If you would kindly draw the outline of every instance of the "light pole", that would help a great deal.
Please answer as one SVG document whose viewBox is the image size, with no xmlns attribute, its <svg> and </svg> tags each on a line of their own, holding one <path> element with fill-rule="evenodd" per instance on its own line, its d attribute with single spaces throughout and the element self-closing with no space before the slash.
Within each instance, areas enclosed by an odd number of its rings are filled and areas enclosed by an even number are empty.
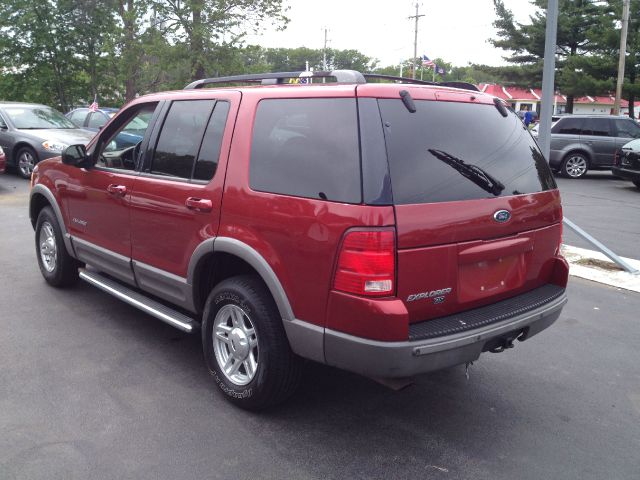
<svg viewBox="0 0 640 480">
<path fill-rule="evenodd" d="M 547 8 L 546 28 L 545 49 L 543 71 L 543 80 L 542 97 L 540 117 L 539 140 L 539 144 L 543 154 L 548 160 L 550 152 L 550 132 L 551 128 L 554 99 L 555 56 L 557 32 L 558 6 L 558 0 L 549 0 Z"/>
<path fill-rule="evenodd" d="M 621 95 L 624 77 L 626 54 L 627 35 L 630 5 L 630 0 L 623 0 L 623 9 L 622 22 L 620 46 L 618 70 L 617 82 L 614 106 L 614 114 L 619 116 L 620 112 Z"/>
</svg>

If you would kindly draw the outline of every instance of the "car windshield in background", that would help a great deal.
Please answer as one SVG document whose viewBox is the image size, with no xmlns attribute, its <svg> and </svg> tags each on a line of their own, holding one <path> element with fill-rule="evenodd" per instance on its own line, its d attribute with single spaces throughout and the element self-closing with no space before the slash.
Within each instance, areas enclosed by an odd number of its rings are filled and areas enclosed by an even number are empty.
<svg viewBox="0 0 640 480">
<path fill-rule="evenodd" d="M 510 113 L 504 118 L 495 106 L 466 103 L 430 101 L 415 101 L 417 112 L 410 113 L 400 100 L 378 100 L 384 123 L 389 160 L 394 203 L 399 204 L 426 203 L 465 200 L 532 193 L 555 188 L 555 182 L 543 156 L 537 145 L 515 113 Z"/>
<path fill-rule="evenodd" d="M 57 111 L 51 108 L 43 106 L 9 106 L 4 109 L 11 121 L 17 129 L 70 129 L 77 128 L 77 126 Z"/>
</svg>

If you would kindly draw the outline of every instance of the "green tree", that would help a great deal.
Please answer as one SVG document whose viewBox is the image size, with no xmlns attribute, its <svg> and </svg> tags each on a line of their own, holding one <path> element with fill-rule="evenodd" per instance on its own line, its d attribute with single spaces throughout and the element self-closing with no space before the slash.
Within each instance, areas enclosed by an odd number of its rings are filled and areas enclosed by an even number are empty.
<svg viewBox="0 0 640 480">
<path fill-rule="evenodd" d="M 606 61 L 599 57 L 602 47 L 600 40 L 602 31 L 614 30 L 615 18 L 610 5 L 605 2 L 597 0 L 559 0 L 558 28 L 556 53 L 558 57 L 556 85 L 567 95 L 567 112 L 572 112 L 574 97 L 603 92 L 612 89 L 612 78 L 599 76 L 606 70 Z M 540 79 L 544 55 L 546 18 L 545 11 L 547 0 L 529 0 L 537 9 L 527 23 L 516 22 L 511 11 L 505 7 L 503 0 L 493 0 L 497 18 L 494 23 L 497 30 L 497 38 L 490 40 L 493 45 L 511 52 L 505 59 L 514 64 L 528 68 L 534 79 Z"/>
<path fill-rule="evenodd" d="M 187 44 L 190 61 L 190 77 L 194 80 L 205 76 L 206 65 L 215 62 L 215 55 L 220 53 L 219 46 L 231 47 L 240 43 L 248 31 L 258 31 L 267 22 L 284 29 L 289 19 L 284 15 L 283 0 L 186 0 L 182 2 L 171 0 L 154 0 L 153 7 L 161 21 L 164 29 L 176 43 L 181 42 Z"/>
</svg>

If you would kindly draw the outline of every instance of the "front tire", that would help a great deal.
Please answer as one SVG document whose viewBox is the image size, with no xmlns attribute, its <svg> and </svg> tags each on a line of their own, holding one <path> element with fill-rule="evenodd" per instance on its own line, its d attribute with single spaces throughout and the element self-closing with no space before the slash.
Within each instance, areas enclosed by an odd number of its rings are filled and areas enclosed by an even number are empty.
<svg viewBox="0 0 640 480">
<path fill-rule="evenodd" d="M 584 177 L 588 170 L 589 162 L 586 156 L 581 153 L 574 152 L 567 155 L 564 160 L 561 167 L 561 174 L 565 177 L 575 179 Z"/>
<path fill-rule="evenodd" d="M 633 180 L 634 185 L 639 189 L 640 189 L 640 180 Z"/>
<path fill-rule="evenodd" d="M 35 166 L 38 161 L 37 156 L 35 152 L 32 148 L 28 147 L 23 147 L 19 149 L 16 155 L 16 166 L 19 176 L 25 179 L 30 179 L 32 173 Z"/>
<path fill-rule="evenodd" d="M 252 410 L 263 409 L 283 402 L 296 390 L 301 377 L 302 360 L 291 351 L 277 307 L 265 284 L 256 275 L 243 275 L 224 280 L 214 288 L 207 299 L 203 315 L 202 330 L 203 349 L 206 363 L 219 389 L 229 401 L 242 408 Z"/>
<path fill-rule="evenodd" d="M 38 215 L 35 231 L 35 244 L 39 267 L 43 277 L 49 284 L 55 287 L 63 287 L 72 285 L 77 281 L 79 264 L 74 258 L 70 256 L 66 249 L 61 229 L 59 225 L 56 217 L 51 207 L 44 207 Z"/>
</svg>

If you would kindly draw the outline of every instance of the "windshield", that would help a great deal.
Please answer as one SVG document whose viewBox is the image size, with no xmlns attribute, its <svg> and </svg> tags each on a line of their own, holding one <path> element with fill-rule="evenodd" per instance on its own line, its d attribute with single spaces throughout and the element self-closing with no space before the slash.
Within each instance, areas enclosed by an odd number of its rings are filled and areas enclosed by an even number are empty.
<svg viewBox="0 0 640 480">
<path fill-rule="evenodd" d="M 4 108 L 7 115 L 17 129 L 69 129 L 78 128 L 73 123 L 57 111 L 49 107 L 43 106 L 10 106 Z"/>
<path fill-rule="evenodd" d="M 409 112 L 400 99 L 380 99 L 379 104 L 385 131 L 394 204 L 410 204 L 465 200 L 532 193 L 555 188 L 555 183 L 546 161 L 535 142 L 515 113 L 510 112 L 505 118 L 493 104 L 481 104 L 417 100 L 415 113 Z"/>
</svg>

